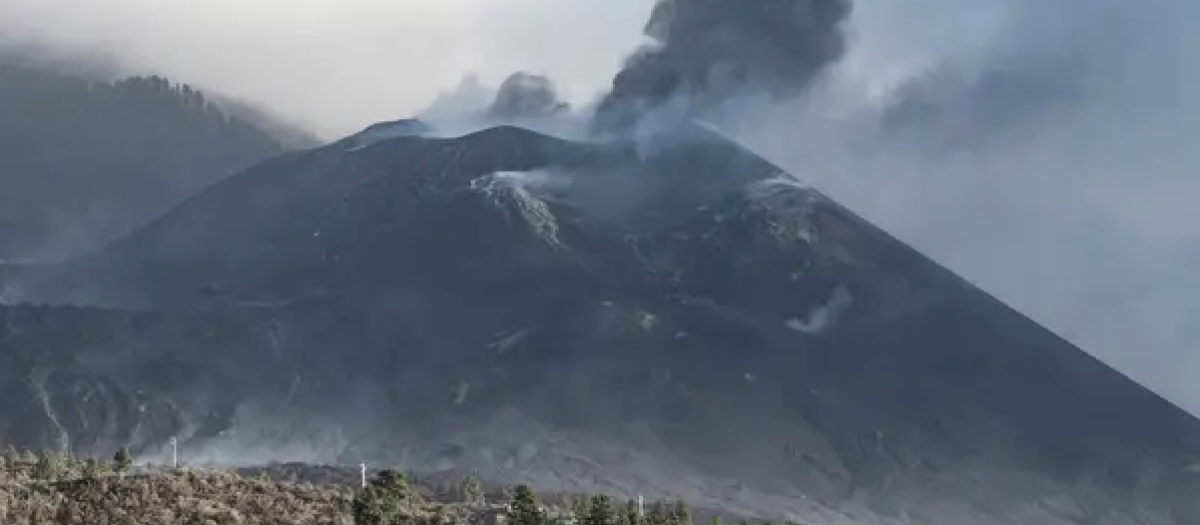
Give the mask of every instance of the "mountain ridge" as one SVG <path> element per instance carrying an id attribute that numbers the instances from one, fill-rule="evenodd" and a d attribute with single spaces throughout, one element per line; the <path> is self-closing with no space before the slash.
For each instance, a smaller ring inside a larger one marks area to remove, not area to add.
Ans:
<path id="1" fill-rule="evenodd" d="M 79 255 L 134 230 L 206 184 L 232 174 L 253 163 L 292 149 L 314 145 L 305 135 L 241 104 L 216 100 L 187 85 L 177 84 L 161 77 L 106 78 L 75 64 L 42 64 L 31 58 L 7 56 L 0 48 L 0 147 L 4 194 L 0 202 L 0 259 L 51 260 Z"/>

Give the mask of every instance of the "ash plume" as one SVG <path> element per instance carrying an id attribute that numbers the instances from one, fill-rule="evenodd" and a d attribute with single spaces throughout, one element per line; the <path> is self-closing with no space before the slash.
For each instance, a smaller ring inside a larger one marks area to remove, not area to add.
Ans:
<path id="1" fill-rule="evenodd" d="M 656 5 L 643 32 L 654 42 L 634 53 L 613 80 L 611 90 L 599 104 L 592 124 L 597 132 L 619 132 L 629 128 L 651 111 L 671 104 L 682 115 L 702 114 L 717 107 L 739 92 L 756 91 L 779 97 L 797 94 L 823 69 L 840 58 L 846 48 L 842 26 L 852 10 L 849 0 L 661 0 Z"/>
<path id="2" fill-rule="evenodd" d="M 553 82 L 545 76 L 522 72 L 516 72 L 511 75 L 500 85 L 495 97 L 487 111 L 489 117 L 502 120 L 510 120 L 520 118 L 535 118 L 551 116 L 569 110 L 569 105 L 561 100 Z"/>

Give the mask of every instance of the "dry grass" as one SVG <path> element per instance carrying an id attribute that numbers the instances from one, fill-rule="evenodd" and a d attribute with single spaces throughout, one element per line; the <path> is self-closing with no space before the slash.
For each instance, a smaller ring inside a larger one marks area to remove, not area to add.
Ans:
<path id="1" fill-rule="evenodd" d="M 36 456 L 9 452 L 0 455 L 0 525 L 354 525 L 352 511 L 360 475 L 356 469 L 295 464 L 279 464 L 261 468 L 233 470 L 189 468 L 158 468 L 136 469 L 120 474 L 112 472 L 107 462 L 73 459 L 47 454 Z M 492 525 L 502 520 L 509 497 L 506 490 L 499 485 L 480 486 L 468 496 L 460 476 L 446 474 L 413 478 L 409 497 L 403 502 L 403 523 L 414 525 Z M 541 500 L 550 523 L 567 524 L 579 496 L 546 493 Z M 707 523 L 708 513 L 702 511 L 694 515 L 699 523 Z"/>
<path id="2" fill-rule="evenodd" d="M 354 492 L 345 486 L 284 483 L 244 478 L 230 472 L 185 470 L 173 472 L 157 472 L 126 475 L 109 474 L 94 478 L 81 478 L 49 482 L 37 481 L 11 482 L 0 486 L 0 523 L 7 525 L 41 524 L 116 525 L 249 525 L 253 524 L 274 525 L 314 524 L 351 525 L 350 507 Z"/>
<path id="3" fill-rule="evenodd" d="M 93 463 L 52 456 L 35 457 L 10 454 L 0 455 L 0 524 L 7 525 L 353 525 L 352 504 L 356 493 L 357 471 L 352 478 L 348 469 L 291 465 L 257 469 L 230 470 L 181 468 L 140 469 L 119 475 Z M 503 512 L 502 500 L 460 502 L 453 487 L 447 481 L 414 487 L 414 497 L 404 505 L 405 523 L 420 524 L 493 523 Z"/>

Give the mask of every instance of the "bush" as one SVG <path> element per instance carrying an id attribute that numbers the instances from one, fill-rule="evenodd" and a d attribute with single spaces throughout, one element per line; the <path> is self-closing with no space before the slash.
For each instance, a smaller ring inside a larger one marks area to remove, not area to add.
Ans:
<path id="1" fill-rule="evenodd" d="M 617 525 L 616 513 L 610 497 L 606 495 L 601 494 L 593 496 L 587 513 L 582 520 L 582 525 Z"/>
<path id="2" fill-rule="evenodd" d="M 352 504 L 353 517 L 356 525 L 393 525 L 399 522 L 405 515 L 404 503 L 412 497 L 407 481 L 401 472 L 390 470 L 382 470 L 370 482 L 355 498 Z"/>
<path id="3" fill-rule="evenodd" d="M 120 473 L 123 473 L 129 470 L 133 462 L 132 456 L 126 447 L 121 447 L 115 454 L 113 460 L 115 470 Z"/>
<path id="4" fill-rule="evenodd" d="M 84 460 L 82 468 L 82 476 L 86 479 L 95 479 L 103 476 L 109 472 L 108 465 L 101 461 L 92 458 L 88 458 Z"/>
<path id="5" fill-rule="evenodd" d="M 38 456 L 34 465 L 33 472 L 33 476 L 35 480 L 52 482 L 61 480 L 64 476 L 66 469 L 65 459 L 56 452 L 49 451 L 45 451 Z"/>
<path id="6" fill-rule="evenodd" d="M 546 522 L 546 518 L 539 505 L 535 493 L 526 485 L 520 485 L 515 488 L 512 500 L 509 505 L 508 514 L 508 520 L 513 525 L 542 525 Z"/>

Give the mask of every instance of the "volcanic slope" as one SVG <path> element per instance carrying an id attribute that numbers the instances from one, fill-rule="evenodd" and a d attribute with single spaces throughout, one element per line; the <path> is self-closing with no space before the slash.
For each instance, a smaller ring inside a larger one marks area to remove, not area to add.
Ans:
<path id="1" fill-rule="evenodd" d="M 400 131 L 384 129 L 266 162 L 206 190 L 157 221 L 94 254 L 55 266 L 8 268 L 4 291 L 9 302 L 42 303 L 3 310 L 2 408 L 10 439 L 33 443 L 67 439 L 76 448 L 100 450 L 129 442 L 148 454 L 174 434 L 196 458 L 394 462 L 415 469 L 465 469 L 557 490 L 593 490 L 675 496 L 740 512 L 830 523 L 1113 523 L 1186 524 L 1200 521 L 1190 495 L 1200 489 L 1188 464 L 1200 450 L 1200 426 L 1195 419 L 1050 333 L 756 156 L 698 126 L 634 142 L 568 142 L 518 127 L 497 127 L 458 137 L 439 137 L 410 121 Z"/>

